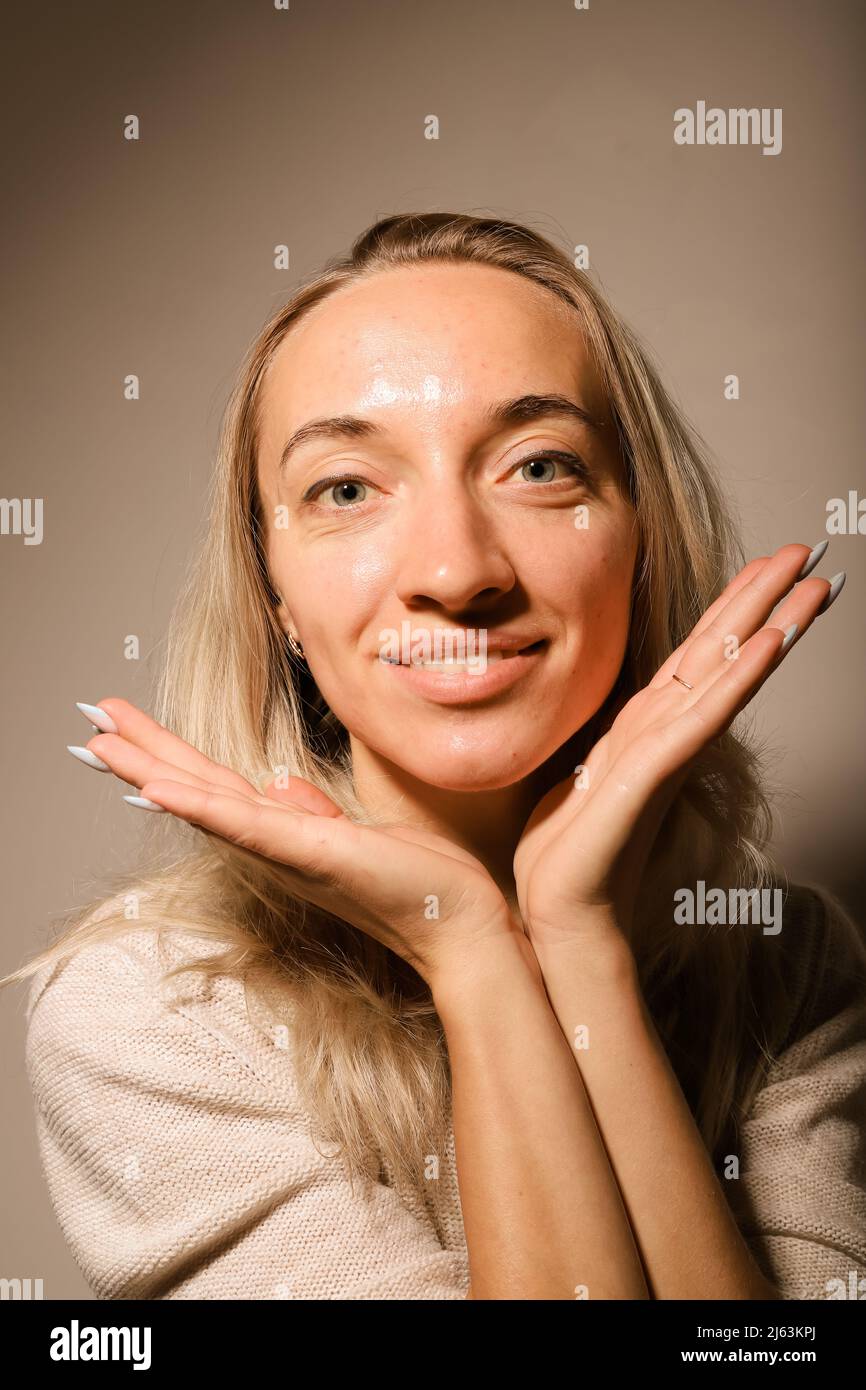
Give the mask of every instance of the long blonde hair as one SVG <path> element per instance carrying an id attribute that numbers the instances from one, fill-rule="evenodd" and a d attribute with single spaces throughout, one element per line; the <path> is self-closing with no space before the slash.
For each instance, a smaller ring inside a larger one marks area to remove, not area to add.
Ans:
<path id="1" fill-rule="evenodd" d="M 308 311 L 338 289 L 384 269 L 426 261 L 475 263 L 508 269 L 544 287 L 577 315 L 616 423 L 640 535 L 628 648 L 616 686 L 577 740 L 587 749 L 692 627 L 744 559 L 705 445 L 666 390 L 646 348 L 615 313 L 590 278 L 543 236 L 520 224 L 459 214 L 402 214 L 377 222 L 273 315 L 249 348 L 224 418 L 208 523 L 171 621 L 153 716 L 188 742 L 262 788 L 279 766 L 320 786 L 351 816 L 366 819 L 353 794 L 347 734 L 289 648 L 277 618 L 265 557 L 265 525 L 256 477 L 262 384 L 276 349 Z M 442 1029 L 426 985 L 408 965 L 363 932 L 291 897 L 271 872 L 217 838 L 167 816 L 149 818 L 142 861 L 112 882 L 112 892 L 61 918 L 59 939 L 1 983 L 12 983 L 94 941 L 141 929 L 186 931 L 223 948 L 167 974 L 193 968 L 232 975 L 290 1002 L 292 1046 L 299 1088 L 320 1135 L 336 1144 L 351 1177 L 390 1172 L 423 1194 L 423 1157 L 444 1144 L 450 1107 L 450 1074 Z M 775 1049 L 782 1010 L 776 952 L 756 952 L 754 926 L 680 928 L 673 924 L 672 891 L 702 878 L 715 886 L 757 888 L 776 879 L 766 849 L 773 821 L 759 773 L 759 755 L 742 734 L 728 731 L 695 761 L 668 814 L 646 875 L 633 942 L 645 995 L 709 1151 L 729 1141 Z M 138 915 L 128 919 L 130 892 Z"/>

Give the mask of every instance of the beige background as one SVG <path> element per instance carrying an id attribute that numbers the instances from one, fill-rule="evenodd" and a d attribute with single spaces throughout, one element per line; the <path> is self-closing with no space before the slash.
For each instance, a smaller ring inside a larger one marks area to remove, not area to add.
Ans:
<path id="1" fill-rule="evenodd" d="M 139 828 L 114 779 L 91 776 L 64 751 L 90 733 L 73 704 L 119 693 L 145 706 L 169 608 L 203 508 L 220 414 L 242 352 L 267 314 L 305 277 L 377 217 L 401 210 L 446 209 L 526 219 L 568 247 L 585 241 L 605 291 L 654 349 L 672 389 L 715 450 L 741 514 L 749 554 L 824 537 L 827 498 L 866 488 L 863 464 L 864 26 L 860 0 L 595 0 L 581 13 L 567 0 L 356 0 L 291 0 L 291 9 L 221 0 L 127 5 L 20 5 L 5 18 L 3 313 L 4 443 L 1 495 L 45 499 L 42 546 L 0 535 L 4 755 L 2 971 L 10 969 L 47 940 L 48 921 L 124 860 Z M 822 879 L 862 915 L 866 910 L 862 823 L 864 795 L 864 536 L 835 538 L 820 573 L 849 572 L 844 595 L 759 697 L 755 713 L 782 797 L 781 857 L 792 875 Z M 41 1175 L 23 1063 L 24 991 L 0 995 L 3 1067 L 0 1277 L 44 1278 L 46 1298 L 90 1296 L 56 1225 Z M 783 108 L 783 152 L 772 158 L 755 146 L 681 148 L 673 144 L 673 110 L 697 104 Z M 122 379 L 138 372 L 143 399 L 124 402 Z M 139 634 L 142 660 L 124 660 L 123 637 Z M 141 140 L 122 139 L 123 117 L 140 116 Z M 723 377 L 740 375 L 741 400 L 724 400 Z M 290 246 L 290 271 L 273 269 L 273 247 Z M 427 115 L 440 117 L 439 141 L 423 138 Z"/>

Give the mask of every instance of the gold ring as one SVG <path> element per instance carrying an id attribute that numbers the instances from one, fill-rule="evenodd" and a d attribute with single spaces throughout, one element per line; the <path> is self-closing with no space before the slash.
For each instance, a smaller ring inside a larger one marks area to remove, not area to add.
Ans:
<path id="1" fill-rule="evenodd" d="M 693 685 L 688 682 L 684 679 L 678 675 L 674 673 L 671 678 L 682 685 L 687 689 L 690 690 L 694 689 Z"/>

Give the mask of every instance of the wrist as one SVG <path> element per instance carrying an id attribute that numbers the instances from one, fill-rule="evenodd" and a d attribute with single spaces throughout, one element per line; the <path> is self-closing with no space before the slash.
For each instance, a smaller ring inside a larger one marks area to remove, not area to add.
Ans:
<path id="1" fill-rule="evenodd" d="M 636 960 L 629 941 L 614 910 L 608 907 L 577 910 L 561 923 L 528 923 L 527 931 L 543 975 L 553 968 L 577 965 L 584 976 L 591 975 L 602 980 L 625 981 L 637 978 Z"/>
<path id="2" fill-rule="evenodd" d="M 456 1014 L 464 1014 L 467 1007 L 477 1007 L 488 997 L 499 1001 L 516 987 L 526 984 L 543 991 L 542 972 L 531 943 L 519 925 L 511 919 L 500 931 L 470 940 L 450 950 L 447 958 L 428 979 L 434 1004 L 444 1023 Z"/>

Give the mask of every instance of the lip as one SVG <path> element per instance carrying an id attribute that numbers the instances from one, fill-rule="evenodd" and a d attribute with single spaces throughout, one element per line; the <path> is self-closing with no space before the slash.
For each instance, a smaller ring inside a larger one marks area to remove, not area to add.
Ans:
<path id="1" fill-rule="evenodd" d="M 488 651 L 503 650 L 511 654 L 490 664 L 483 672 L 446 672 L 427 670 L 420 666 L 376 660 L 378 664 L 395 679 L 404 683 L 409 690 L 441 704 L 471 704 L 490 698 L 513 686 L 533 671 L 545 654 L 549 644 L 546 639 L 537 639 L 526 648 L 526 638 L 491 638 L 488 643 Z M 524 644 L 523 649 L 514 650 L 518 642 Z"/>

